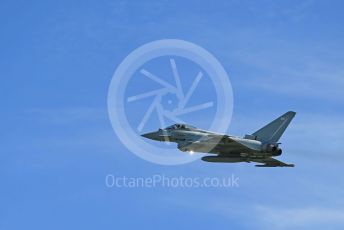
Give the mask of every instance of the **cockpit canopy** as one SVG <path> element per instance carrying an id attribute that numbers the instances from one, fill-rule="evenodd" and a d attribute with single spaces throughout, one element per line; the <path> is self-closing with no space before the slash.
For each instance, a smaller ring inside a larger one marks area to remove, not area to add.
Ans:
<path id="1" fill-rule="evenodd" d="M 175 124 L 170 126 L 169 126 L 165 129 L 168 130 L 183 129 L 188 130 L 192 129 L 196 129 L 196 127 L 190 125 L 184 124 Z"/>

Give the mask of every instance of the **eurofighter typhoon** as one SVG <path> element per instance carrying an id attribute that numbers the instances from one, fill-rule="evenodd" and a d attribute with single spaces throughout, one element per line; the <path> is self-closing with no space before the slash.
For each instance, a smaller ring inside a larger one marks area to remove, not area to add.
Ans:
<path id="1" fill-rule="evenodd" d="M 142 136 L 146 138 L 158 141 L 176 142 L 178 149 L 184 152 L 195 153 L 193 152 L 209 153 L 209 155 L 202 157 L 202 161 L 211 162 L 238 163 L 239 162 L 256 162 L 261 164 L 254 165 L 258 167 L 294 167 L 294 164 L 288 164 L 273 158 L 282 155 L 282 149 L 278 146 L 282 143 L 278 142 L 284 132 L 294 117 L 296 113 L 292 111 L 289 111 L 257 131 L 250 135 L 245 135 L 244 138 L 221 134 L 199 129 L 190 125 L 184 124 L 176 124 L 157 131 L 144 134 Z"/>

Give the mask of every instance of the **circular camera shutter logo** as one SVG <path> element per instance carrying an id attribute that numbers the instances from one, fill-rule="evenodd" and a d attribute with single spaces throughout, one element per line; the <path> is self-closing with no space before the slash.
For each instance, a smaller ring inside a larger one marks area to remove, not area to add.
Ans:
<path id="1" fill-rule="evenodd" d="M 165 148 L 157 145 L 153 142 L 142 137 L 141 133 L 149 117 L 153 111 L 157 111 L 160 122 L 160 125 L 164 124 L 164 116 L 173 121 L 183 121 L 177 117 L 181 114 L 196 113 L 200 110 L 215 107 L 215 112 L 213 117 L 207 117 L 207 120 L 211 120 L 209 130 L 220 133 L 225 133 L 229 126 L 232 117 L 233 101 L 232 87 L 227 74 L 223 67 L 215 57 L 203 48 L 190 42 L 174 39 L 166 39 L 151 42 L 144 45 L 131 52 L 121 63 L 116 70 L 111 81 L 108 94 L 108 110 L 111 123 L 114 130 L 120 140 L 130 151 L 143 159 L 154 163 L 166 165 L 176 165 L 191 162 L 200 158 L 204 155 L 196 153 L 191 155 L 179 151 L 176 146 Z M 203 75 L 209 76 L 216 93 L 216 102 L 212 101 L 206 101 L 198 105 L 187 108 L 188 101 L 198 84 L 201 80 Z M 178 72 L 178 66 L 175 60 L 176 57 L 185 59 L 190 61 L 198 66 L 200 70 L 193 81 L 187 92 L 184 92 Z M 155 81 L 161 88 L 130 96 L 126 95 L 126 89 L 129 82 L 136 72 L 140 74 L 150 81 Z M 159 58 L 169 58 L 169 63 L 171 67 L 171 71 L 175 81 L 173 84 L 169 82 L 161 76 L 155 75 L 151 69 L 147 69 L 143 67 L 146 63 Z M 142 119 L 138 126 L 133 128 L 127 117 L 126 108 L 127 104 L 144 98 L 151 98 L 152 102 L 146 111 L 135 111 L 136 115 L 142 115 Z M 171 111 L 163 108 L 173 105 L 176 100 L 177 109 Z M 218 143 L 214 143 L 208 148 L 211 149 Z M 166 97 L 166 101 L 164 105 L 162 99 Z"/>

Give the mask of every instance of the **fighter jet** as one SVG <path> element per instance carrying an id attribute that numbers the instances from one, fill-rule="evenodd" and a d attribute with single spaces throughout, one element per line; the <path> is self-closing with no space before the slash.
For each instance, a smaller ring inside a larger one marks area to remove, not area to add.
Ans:
<path id="1" fill-rule="evenodd" d="M 288 164 L 273 158 L 282 155 L 282 149 L 278 146 L 282 143 L 278 142 L 284 132 L 294 117 L 296 113 L 292 111 L 289 111 L 252 134 L 243 136 L 243 138 L 239 137 L 216 133 L 200 129 L 190 125 L 184 124 L 175 124 L 163 129 L 159 129 L 158 131 L 144 134 L 142 136 L 146 138 L 158 141 L 175 142 L 179 150 L 193 154 L 195 152 L 210 153 L 202 158 L 203 161 L 210 162 L 238 163 L 239 162 L 253 162 L 260 163 L 254 166 L 259 167 L 294 167 L 294 164 Z"/>

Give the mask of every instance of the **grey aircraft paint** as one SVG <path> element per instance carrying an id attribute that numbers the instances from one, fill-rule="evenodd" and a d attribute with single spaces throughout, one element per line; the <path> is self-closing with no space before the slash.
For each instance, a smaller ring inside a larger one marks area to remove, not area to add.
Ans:
<path id="1" fill-rule="evenodd" d="M 294 165 L 285 163 L 272 158 L 283 154 L 278 142 L 284 132 L 294 117 L 296 113 L 292 111 L 289 111 L 276 119 L 257 131 L 250 135 L 246 135 L 243 138 L 221 134 L 199 129 L 193 126 L 185 124 L 176 124 L 157 131 L 144 134 L 142 136 L 149 139 L 157 141 L 173 142 L 177 143 L 178 149 L 184 152 L 196 152 L 209 153 L 209 155 L 202 157 L 202 161 L 211 162 L 233 163 L 242 162 L 252 162 L 263 163 L 255 166 L 262 167 L 294 167 Z"/>

